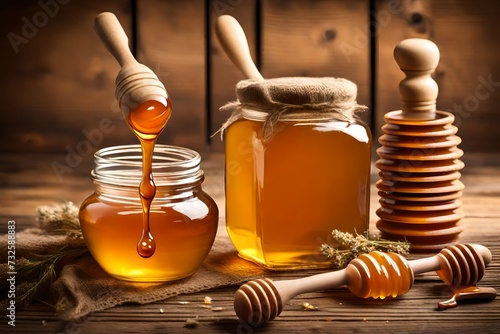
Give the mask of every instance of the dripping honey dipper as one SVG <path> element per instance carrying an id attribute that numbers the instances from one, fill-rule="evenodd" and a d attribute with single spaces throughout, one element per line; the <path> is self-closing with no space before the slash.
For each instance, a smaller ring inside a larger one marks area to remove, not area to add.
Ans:
<path id="1" fill-rule="evenodd" d="M 143 223 L 142 234 L 137 244 L 137 253 L 144 258 L 149 258 L 155 253 L 156 243 L 150 230 L 150 207 L 156 193 L 156 187 L 154 183 L 152 171 L 154 146 L 158 136 L 163 130 L 171 114 L 171 103 L 164 86 L 152 70 L 137 61 L 132 54 L 128 46 L 128 38 L 116 16 L 109 12 L 102 12 L 95 18 L 94 29 L 106 48 L 116 59 L 121 67 L 115 82 L 116 87 L 115 95 L 124 118 L 141 143 L 142 159 L 142 177 L 139 190 L 143 213 Z"/>
<path id="2" fill-rule="evenodd" d="M 128 46 L 128 38 L 116 16 L 112 13 L 108 12 L 102 12 L 95 18 L 94 29 L 108 51 L 113 55 L 120 65 L 121 69 L 118 74 L 115 81 L 116 87 L 115 94 L 121 110 L 127 120 L 129 113 L 147 101 L 156 101 L 162 104 L 166 107 L 169 105 L 169 98 L 166 90 L 163 84 L 151 69 L 137 61 L 132 54 Z"/>
<path id="3" fill-rule="evenodd" d="M 443 248 L 440 253 L 431 257 L 408 261 L 399 254 L 375 251 L 368 254 L 363 254 L 352 260 L 345 269 L 292 280 L 275 281 L 265 278 L 253 280 L 242 285 L 235 294 L 234 301 L 234 306 L 236 314 L 240 320 L 255 327 L 272 320 L 281 313 L 285 304 L 295 296 L 303 293 L 330 289 L 345 285 L 355 295 L 362 298 L 372 297 L 382 299 L 389 296 L 394 297 L 404 294 L 411 288 L 415 275 L 433 271 L 453 290 L 465 287 L 464 293 L 456 292 L 453 298 L 443 303 L 442 307 L 447 308 L 455 306 L 457 300 L 477 297 L 485 299 L 495 299 L 496 291 L 492 288 L 479 288 L 474 285 L 483 277 L 486 265 L 491 262 L 492 256 L 488 248 L 475 244 L 460 244 Z"/>

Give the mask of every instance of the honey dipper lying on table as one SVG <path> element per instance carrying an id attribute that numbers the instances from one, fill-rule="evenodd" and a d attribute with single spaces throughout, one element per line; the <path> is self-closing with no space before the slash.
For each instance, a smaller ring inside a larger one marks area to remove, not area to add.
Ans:
<path id="1" fill-rule="evenodd" d="M 426 272 L 435 271 L 442 280 L 450 287 L 454 294 L 450 300 L 439 303 L 438 308 L 444 309 L 456 306 L 456 302 L 462 299 L 471 299 L 476 298 L 492 300 L 496 297 L 496 290 L 492 288 L 480 288 L 475 285 L 483 276 L 486 265 L 491 262 L 492 256 L 488 248 L 475 244 L 460 244 L 443 248 L 440 253 L 431 257 L 408 261 L 399 254 L 375 251 L 368 254 L 363 254 L 352 260 L 345 269 L 292 280 L 275 281 L 265 278 L 251 281 L 241 286 L 235 294 L 234 301 L 234 307 L 238 318 L 252 326 L 256 327 L 277 317 L 282 311 L 285 303 L 297 295 L 308 292 L 330 289 L 344 285 L 355 295 L 362 298 L 370 297 L 383 299 L 389 296 L 394 297 L 404 294 L 409 291 L 413 283 L 414 276 Z"/>

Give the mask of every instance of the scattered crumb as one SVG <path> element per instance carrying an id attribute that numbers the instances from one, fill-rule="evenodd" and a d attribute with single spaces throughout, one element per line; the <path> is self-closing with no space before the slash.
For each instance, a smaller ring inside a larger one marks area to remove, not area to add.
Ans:
<path id="1" fill-rule="evenodd" d="M 221 307 L 212 307 L 212 311 L 216 312 L 221 311 L 224 309 Z"/>
<path id="2" fill-rule="evenodd" d="M 200 305 L 201 308 L 210 309 L 213 307 L 210 305 Z"/>
<path id="3" fill-rule="evenodd" d="M 343 305 L 341 301 L 339 304 L 339 305 Z"/>
<path id="4" fill-rule="evenodd" d="M 363 321 L 366 322 L 368 321 L 367 318 L 363 318 Z"/>
<path id="5" fill-rule="evenodd" d="M 164 311 L 161 307 L 160 309 L 160 313 L 163 314 L 164 312 Z"/>
<path id="6" fill-rule="evenodd" d="M 305 310 L 317 310 L 318 308 L 307 302 L 303 304 L 304 311 Z"/>
<path id="7" fill-rule="evenodd" d="M 187 301 L 179 301 L 178 304 L 185 305 L 189 304 L 191 302 Z"/>
<path id="8" fill-rule="evenodd" d="M 212 298 L 208 296 L 205 296 L 204 299 L 204 304 L 209 305 L 213 304 L 212 303 Z"/>
<path id="9" fill-rule="evenodd" d="M 185 327 L 194 328 L 198 326 L 198 323 L 197 318 L 189 318 L 186 320 Z"/>
<path id="10" fill-rule="evenodd" d="M 44 320 L 41 321 L 43 327 L 44 326 L 46 325 L 46 321 Z"/>

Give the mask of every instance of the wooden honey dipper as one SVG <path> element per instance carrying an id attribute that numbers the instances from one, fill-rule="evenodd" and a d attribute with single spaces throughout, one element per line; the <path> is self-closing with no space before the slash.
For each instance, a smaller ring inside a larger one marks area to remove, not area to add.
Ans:
<path id="1" fill-rule="evenodd" d="M 221 15 L 216 19 L 215 31 L 219 41 L 221 44 L 227 55 L 233 63 L 247 79 L 253 79 L 261 81 L 264 79 L 252 60 L 246 36 L 239 22 L 233 17 L 229 15 Z"/>
<path id="2" fill-rule="evenodd" d="M 142 177 L 139 187 L 139 191 L 143 212 L 143 223 L 142 234 L 137 244 L 137 253 L 144 258 L 149 258 L 155 253 L 156 243 L 150 229 L 150 207 L 156 193 L 156 188 L 153 178 L 153 158 L 154 146 L 158 136 L 163 130 L 170 117 L 172 109 L 168 95 L 164 86 L 153 72 L 146 66 L 137 62 L 129 49 L 127 36 L 115 15 L 109 12 L 103 12 L 96 17 L 94 24 L 95 30 L 108 50 L 116 59 L 121 67 L 116 79 L 116 88 L 115 95 L 125 120 L 140 141 L 142 153 Z"/>
<path id="3" fill-rule="evenodd" d="M 125 119 L 128 119 L 128 113 L 132 110 L 134 110 L 146 102 L 151 101 L 156 101 L 167 107 L 169 104 L 167 91 L 162 83 L 151 69 L 137 61 L 132 54 L 128 45 L 128 38 L 117 18 L 113 13 L 107 12 L 103 12 L 97 16 L 94 23 L 94 27 L 96 32 L 107 49 L 116 59 L 120 65 L 121 69 L 116 78 L 116 88 L 115 95 L 121 110 L 124 114 Z"/>
<path id="4" fill-rule="evenodd" d="M 483 276 L 485 268 L 492 258 L 490 250 L 482 245 L 460 244 L 455 246 L 449 246 L 436 255 L 431 257 L 408 261 L 400 255 L 395 253 L 384 253 L 377 251 L 361 255 L 351 261 L 345 269 L 292 280 L 274 281 L 266 278 L 253 280 L 244 284 L 236 291 L 234 299 L 234 307 L 236 314 L 240 320 L 255 327 L 272 320 L 281 313 L 285 304 L 295 296 L 303 293 L 331 289 L 345 284 L 354 295 L 363 298 L 369 297 L 382 299 L 388 296 L 394 297 L 404 294 L 411 288 L 415 275 L 436 270 L 439 277 L 447 284 L 453 287 L 473 287 Z M 495 299 L 496 291 L 490 287 L 477 292 L 481 298 Z M 464 298 L 472 298 L 476 296 L 470 290 Z M 454 301 L 462 299 L 458 296 Z"/>
<path id="5" fill-rule="evenodd" d="M 394 50 L 394 58 L 407 77 L 400 82 L 399 89 L 402 100 L 402 108 L 385 114 L 384 119 L 386 124 L 382 126 L 383 135 L 378 140 L 382 146 L 376 150 L 380 158 L 374 165 L 380 170 L 380 180 L 376 183 L 379 193 L 381 206 L 376 212 L 380 219 L 376 225 L 385 239 L 398 240 L 406 239 L 410 242 L 412 251 L 438 250 L 448 245 L 457 243 L 459 235 L 464 228 L 460 221 L 463 216 L 460 199 L 464 186 L 460 179 L 460 171 L 465 165 L 460 159 L 464 152 L 456 146 L 462 141 L 456 134 L 458 130 L 453 124 L 455 116 L 448 112 L 436 110 L 436 99 L 438 95 L 438 86 L 431 76 L 438 64 L 440 55 L 437 46 L 429 40 L 413 38 L 401 41 Z"/>

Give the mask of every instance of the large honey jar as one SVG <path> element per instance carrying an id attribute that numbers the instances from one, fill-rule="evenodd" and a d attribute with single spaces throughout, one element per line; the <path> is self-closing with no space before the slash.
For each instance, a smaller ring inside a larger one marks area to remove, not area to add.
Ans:
<path id="1" fill-rule="evenodd" d="M 152 163 L 152 170 L 155 178 L 156 192 L 149 211 L 150 231 L 156 242 L 156 249 L 153 255 L 148 258 L 138 255 L 137 244 L 143 231 L 143 210 L 138 190 L 142 175 L 142 158 L 140 145 L 106 147 L 95 154 L 95 167 L 92 172 L 92 178 L 96 191 L 82 203 L 79 216 L 84 239 L 93 257 L 106 272 L 115 277 L 126 280 L 146 282 L 165 281 L 179 279 L 193 274 L 202 263 L 210 251 L 216 234 L 218 222 L 218 209 L 215 202 L 201 188 L 205 176 L 200 166 L 200 154 L 187 148 L 163 145 L 155 145 Z"/>
<path id="2" fill-rule="evenodd" d="M 363 233 L 368 230 L 371 145 L 371 135 L 368 127 L 356 117 L 354 112 L 362 108 L 356 102 L 356 84 L 344 79 L 324 78 L 279 78 L 262 81 L 246 80 L 239 82 L 236 88 L 238 100 L 223 107 L 232 111 L 232 115 L 223 127 L 225 138 L 226 227 L 229 235 L 240 256 L 271 269 L 297 269 L 329 266 L 319 249 L 322 243 L 328 242 L 334 229 L 354 233 Z"/>

